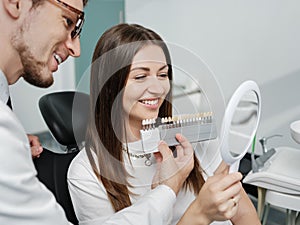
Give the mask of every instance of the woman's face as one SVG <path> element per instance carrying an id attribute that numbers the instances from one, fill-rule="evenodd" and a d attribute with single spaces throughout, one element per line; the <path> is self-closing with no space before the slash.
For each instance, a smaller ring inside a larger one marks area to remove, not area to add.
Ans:
<path id="1" fill-rule="evenodd" d="M 137 128 L 141 128 L 141 120 L 145 119 L 156 118 L 159 112 L 159 109 L 170 89 L 170 85 L 168 75 L 168 67 L 164 52 L 159 46 L 153 45 L 147 45 L 137 52 L 133 59 L 128 78 L 125 88 L 123 98 L 123 106 L 125 114 L 125 121 L 128 121 L 131 126 L 137 126 Z"/>

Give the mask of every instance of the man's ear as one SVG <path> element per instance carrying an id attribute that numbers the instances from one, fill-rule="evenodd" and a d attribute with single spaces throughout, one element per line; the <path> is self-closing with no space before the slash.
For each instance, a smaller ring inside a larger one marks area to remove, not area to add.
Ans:
<path id="1" fill-rule="evenodd" d="M 6 12 L 12 17 L 16 19 L 20 16 L 21 11 L 20 9 L 21 1 L 19 0 L 3 0 L 3 5 Z"/>

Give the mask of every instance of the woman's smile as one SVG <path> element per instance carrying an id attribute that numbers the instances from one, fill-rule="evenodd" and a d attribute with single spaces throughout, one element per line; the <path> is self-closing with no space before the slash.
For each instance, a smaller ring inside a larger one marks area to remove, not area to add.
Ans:
<path id="1" fill-rule="evenodd" d="M 159 99 L 157 98 L 153 99 L 148 99 L 140 100 L 139 102 L 141 103 L 148 108 L 155 109 L 157 109 L 159 106 Z"/>

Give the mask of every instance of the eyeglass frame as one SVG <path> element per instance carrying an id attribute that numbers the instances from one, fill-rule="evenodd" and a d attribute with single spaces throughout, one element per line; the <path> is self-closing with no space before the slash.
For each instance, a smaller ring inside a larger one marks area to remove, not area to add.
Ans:
<path id="1" fill-rule="evenodd" d="M 75 24 L 75 26 L 71 33 L 71 38 L 74 39 L 78 36 L 79 36 L 82 30 L 83 25 L 85 20 L 84 17 L 84 12 L 68 4 L 61 0 L 47 0 L 51 3 L 57 4 L 57 5 L 65 8 L 77 14 L 77 20 Z"/>

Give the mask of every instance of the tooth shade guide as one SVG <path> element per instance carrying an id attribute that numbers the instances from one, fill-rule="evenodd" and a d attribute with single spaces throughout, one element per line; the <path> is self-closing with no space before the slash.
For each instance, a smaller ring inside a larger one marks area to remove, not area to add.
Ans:
<path id="1" fill-rule="evenodd" d="M 156 123 L 158 118 L 146 119 L 142 120 L 142 126 L 144 130 L 148 129 L 152 129 L 161 125 L 163 129 L 167 129 L 170 128 L 183 126 L 191 124 L 199 123 L 202 124 L 207 123 L 211 123 L 212 121 L 212 112 L 201 112 L 203 113 L 192 114 L 176 115 L 172 117 L 164 117 L 159 119 L 160 123 Z"/>
<path id="2" fill-rule="evenodd" d="M 216 124 L 212 118 L 212 112 L 206 112 L 204 113 L 177 115 L 170 117 L 156 118 L 156 120 L 150 119 L 151 123 L 149 126 L 149 119 L 142 122 L 143 126 L 143 130 L 141 130 L 141 136 L 144 153 L 156 152 L 157 150 L 159 141 L 162 140 L 166 142 L 169 146 L 173 146 L 179 144 L 175 137 L 176 133 L 181 133 L 192 143 L 199 142 L 216 138 L 217 136 Z"/>
<path id="3" fill-rule="evenodd" d="M 155 128 L 156 118 L 152 118 L 154 119 L 146 119 L 142 120 L 142 129 L 144 130 L 148 129 Z"/>

